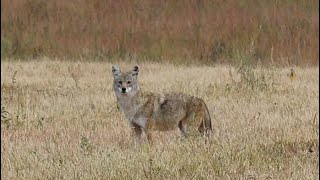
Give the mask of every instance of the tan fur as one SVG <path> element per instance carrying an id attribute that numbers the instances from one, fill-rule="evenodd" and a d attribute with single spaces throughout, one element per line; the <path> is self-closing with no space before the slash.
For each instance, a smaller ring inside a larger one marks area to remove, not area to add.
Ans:
<path id="1" fill-rule="evenodd" d="M 212 131 L 210 114 L 209 113 L 206 105 L 202 99 L 189 95 L 177 93 L 160 94 L 140 91 L 139 89 L 137 77 L 138 77 L 139 69 L 136 65 L 131 72 L 122 73 L 117 66 L 113 66 L 112 70 L 114 77 L 113 87 L 120 107 L 126 116 L 133 131 L 134 139 L 135 144 L 140 143 L 142 132 L 145 132 L 150 143 L 151 143 L 152 139 L 151 131 L 155 130 L 164 131 L 175 130 L 179 128 L 182 134 L 186 137 L 188 128 L 191 127 L 197 127 L 200 133 L 208 136 Z"/>

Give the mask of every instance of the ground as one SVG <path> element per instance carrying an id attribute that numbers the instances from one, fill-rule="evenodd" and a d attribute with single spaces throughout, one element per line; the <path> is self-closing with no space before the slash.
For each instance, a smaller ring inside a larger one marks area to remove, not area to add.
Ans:
<path id="1" fill-rule="evenodd" d="M 6 60 L 1 63 L 1 179 L 8 179 L 319 179 L 319 128 L 319 67 L 295 68 L 295 78 L 290 78 L 291 67 L 270 67 L 266 68 L 256 67 L 219 65 L 210 67 L 206 66 L 177 66 L 169 64 L 149 63 L 139 63 L 140 70 L 139 79 L 142 90 L 158 92 L 182 92 L 203 98 L 211 114 L 214 131 L 213 137 L 207 141 L 194 133 L 187 139 L 183 138 L 178 130 L 164 133 L 156 132 L 154 136 L 155 142 L 151 147 L 146 142 L 139 148 L 133 148 L 128 123 L 121 111 L 117 108 L 116 99 L 112 87 L 111 63 L 103 62 L 73 62 L 44 59 L 26 62 Z M 125 69 L 130 69 L 137 64 L 120 62 L 119 66 Z"/>

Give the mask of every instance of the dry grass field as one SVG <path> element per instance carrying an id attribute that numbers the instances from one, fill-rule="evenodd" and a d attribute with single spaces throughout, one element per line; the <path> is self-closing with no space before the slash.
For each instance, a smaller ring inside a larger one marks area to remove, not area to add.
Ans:
<path id="1" fill-rule="evenodd" d="M 252 68 L 245 66 L 177 66 L 169 64 L 140 63 L 140 82 L 142 90 L 160 92 L 177 91 L 201 97 L 207 104 L 213 120 L 214 135 L 206 144 L 203 138 L 195 134 L 186 139 L 181 136 L 178 130 L 166 133 L 156 132 L 154 146 L 149 146 L 146 142 L 138 149 L 133 148 L 128 124 L 123 114 L 117 109 L 116 100 L 112 87 L 111 63 L 102 62 L 71 62 L 41 59 L 27 62 L 15 61 L 1 61 L 1 179 L 149 179 L 311 179 L 319 179 L 319 128 L 319 67 L 294 68 L 296 76 L 289 77 L 290 68 L 262 67 Z M 120 68 L 129 69 L 136 64 L 119 62 Z"/>
<path id="2" fill-rule="evenodd" d="M 191 0 L 187 1 L 157 0 L 123 0 L 119 1 L 111 0 L 23 0 L 1 0 L 1 57 L 29 59 L 43 57 L 76 59 L 80 58 L 100 60 L 113 58 L 115 59 L 128 57 L 156 61 L 179 60 L 211 64 L 220 63 L 231 63 L 238 53 L 245 53 L 248 49 L 252 50 L 255 59 L 260 59 L 262 63 L 270 64 L 270 57 L 275 64 L 288 65 L 319 65 L 319 0 L 214 0 Z"/>

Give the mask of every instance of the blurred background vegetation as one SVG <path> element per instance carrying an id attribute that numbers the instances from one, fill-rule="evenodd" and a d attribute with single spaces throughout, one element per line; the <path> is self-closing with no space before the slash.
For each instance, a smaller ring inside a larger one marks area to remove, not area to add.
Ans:
<path id="1" fill-rule="evenodd" d="M 199 63 L 203 64 L 226 63 L 232 63 L 245 59 L 253 63 L 280 65 L 319 65 L 319 0 L 194 0 L 184 1 L 162 0 L 69 0 L 1 0 L 1 59 L 31 59 L 44 56 L 51 58 L 62 58 L 72 60 L 87 60 L 138 59 L 142 61 L 163 61 L 177 63 Z"/>

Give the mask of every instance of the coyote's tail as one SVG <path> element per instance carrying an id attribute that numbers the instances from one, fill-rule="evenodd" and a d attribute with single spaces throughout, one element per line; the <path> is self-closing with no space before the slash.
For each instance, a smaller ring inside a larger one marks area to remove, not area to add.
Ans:
<path id="1" fill-rule="evenodd" d="M 207 106 L 204 102 L 203 100 L 202 102 L 205 108 L 205 111 L 203 123 L 206 135 L 207 134 L 211 134 L 213 130 L 212 129 L 212 124 L 210 114 Z"/>

